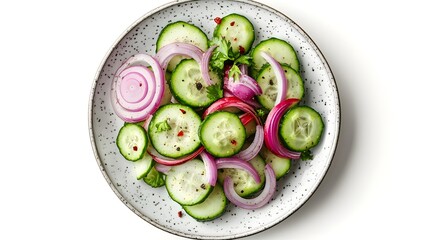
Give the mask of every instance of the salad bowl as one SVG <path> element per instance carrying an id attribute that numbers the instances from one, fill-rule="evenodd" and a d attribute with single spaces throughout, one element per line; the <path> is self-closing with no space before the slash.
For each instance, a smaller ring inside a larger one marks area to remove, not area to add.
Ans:
<path id="1" fill-rule="evenodd" d="M 179 236 L 198 239 L 230 239 L 248 236 L 261 232 L 281 222 L 293 214 L 313 195 L 327 173 L 334 156 L 339 136 L 340 124 L 340 99 L 334 76 L 320 49 L 301 27 L 284 14 L 258 2 L 246 0 L 209 0 L 203 1 L 183 0 L 169 3 L 159 7 L 147 13 L 130 26 L 108 50 L 96 74 L 90 94 L 89 109 L 89 133 L 95 157 L 102 174 L 116 195 L 133 213 L 160 229 Z M 254 210 L 241 209 L 230 203 L 222 216 L 210 221 L 200 222 L 185 214 L 181 206 L 171 200 L 165 188 L 153 188 L 134 177 L 132 162 L 127 161 L 121 156 L 115 143 L 118 132 L 124 123 L 115 113 L 110 101 L 110 91 L 115 72 L 128 58 L 140 53 L 155 54 L 157 36 L 167 24 L 177 21 L 189 22 L 202 29 L 210 39 L 216 25 L 215 18 L 224 16 L 234 12 L 247 17 L 254 25 L 256 38 L 254 44 L 273 36 L 289 42 L 296 50 L 300 63 L 300 73 L 304 82 L 305 92 L 303 103 L 317 110 L 321 115 L 326 126 L 319 145 L 313 150 L 314 159 L 310 160 L 294 160 L 288 174 L 278 181 L 276 191 L 271 200 L 264 207 Z"/>

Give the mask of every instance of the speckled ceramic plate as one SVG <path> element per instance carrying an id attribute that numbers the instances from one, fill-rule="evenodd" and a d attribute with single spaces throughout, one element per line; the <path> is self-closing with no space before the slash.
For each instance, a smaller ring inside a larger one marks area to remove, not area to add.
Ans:
<path id="1" fill-rule="evenodd" d="M 170 233 L 190 238 L 211 239 L 227 239 L 248 236 L 265 230 L 282 221 L 300 208 L 316 190 L 327 172 L 333 158 L 339 134 L 340 118 L 339 96 L 333 75 L 326 61 L 318 47 L 300 27 L 285 15 L 265 5 L 253 1 L 237 0 L 233 1 L 207 0 L 205 1 L 177 1 L 160 7 L 148 13 L 132 25 L 109 50 L 97 73 L 91 92 L 89 107 L 89 116 L 90 136 L 97 161 L 102 173 L 114 192 L 133 212 L 151 224 Z M 320 112 L 326 125 L 322 140 L 314 151 L 315 158 L 311 161 L 296 161 L 288 175 L 279 181 L 274 198 L 264 207 L 258 210 L 251 211 L 238 208 L 230 203 L 224 215 L 214 221 L 198 222 L 186 215 L 180 218 L 177 213 L 182 210 L 180 206 L 171 200 L 164 188 L 154 189 L 135 179 L 131 162 L 126 161 L 119 153 L 115 144 L 117 133 L 123 123 L 113 112 L 110 102 L 109 89 L 115 72 L 124 61 L 133 55 L 142 52 L 154 54 L 157 36 L 166 24 L 180 20 L 192 23 L 202 29 L 210 37 L 215 26 L 214 17 L 224 16 L 231 13 L 237 13 L 245 16 L 251 20 L 255 27 L 256 35 L 255 43 L 273 36 L 283 39 L 292 44 L 299 56 L 306 92 L 304 103 L 311 106 Z"/>

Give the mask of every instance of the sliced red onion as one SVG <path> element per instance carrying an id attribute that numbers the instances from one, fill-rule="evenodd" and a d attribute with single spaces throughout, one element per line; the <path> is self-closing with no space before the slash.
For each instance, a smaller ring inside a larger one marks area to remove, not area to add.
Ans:
<path id="1" fill-rule="evenodd" d="M 276 179 L 274 171 L 268 163 L 265 167 L 264 171 L 266 178 L 265 186 L 263 190 L 257 197 L 250 199 L 240 197 L 236 192 L 234 188 L 234 182 L 230 177 L 226 177 L 224 181 L 224 191 L 227 198 L 231 202 L 241 208 L 252 210 L 260 208 L 267 204 L 273 196 L 276 190 Z"/>
<path id="2" fill-rule="evenodd" d="M 241 74 L 239 78 L 237 79 L 229 75 L 229 73 L 231 66 L 227 66 L 225 69 L 224 82 L 224 89 L 229 91 L 233 95 L 244 101 L 248 101 L 252 99 L 256 95 L 262 94 L 262 90 L 259 85 L 254 79 L 247 75 L 247 66 L 243 64 L 239 66 Z"/>
<path id="3" fill-rule="evenodd" d="M 253 107 L 246 103 L 245 103 L 236 97 L 225 97 L 218 100 L 208 107 L 204 113 L 203 114 L 203 118 L 204 118 L 209 114 L 222 109 L 230 107 L 235 107 L 243 111 L 252 115 L 253 117 L 257 122 L 257 124 L 262 125 L 261 121 L 257 115 Z"/>
<path id="4" fill-rule="evenodd" d="M 151 90 L 155 88 L 155 77 L 152 71 L 147 68 L 148 67 L 138 65 L 140 66 L 132 66 L 126 69 L 120 73 L 117 79 L 116 84 L 116 96 L 119 104 L 124 108 L 130 111 L 139 111 L 145 108 L 149 105 L 153 98 L 155 91 Z"/>
<path id="5" fill-rule="evenodd" d="M 263 145 L 264 141 L 264 130 L 262 126 L 257 124 L 256 129 L 256 130 L 252 144 L 244 150 L 240 152 L 234 156 L 245 161 L 249 161 L 255 157 L 257 156 Z"/>
<path id="6" fill-rule="evenodd" d="M 204 163 L 206 170 L 206 174 L 208 183 L 212 186 L 214 186 L 216 185 L 217 177 L 217 168 L 216 163 L 214 157 L 205 151 L 201 151 L 200 155 Z"/>
<path id="7" fill-rule="evenodd" d="M 254 119 L 252 115 L 249 113 L 245 113 L 239 116 L 240 120 L 241 121 L 243 125 L 247 125 L 248 124 Z"/>
<path id="8" fill-rule="evenodd" d="M 164 73 L 157 60 L 147 54 L 142 53 L 129 58 L 117 71 L 113 80 L 110 94 L 113 109 L 118 117 L 119 117 L 126 122 L 139 122 L 144 120 L 158 108 L 165 90 L 164 80 Z M 130 91 L 126 91 L 127 87 L 130 88 L 131 86 L 136 87 L 142 87 L 147 86 L 147 90 Z M 149 64 L 153 70 L 152 74 L 148 73 L 145 64 Z"/>
<path id="9" fill-rule="evenodd" d="M 215 45 L 212 45 L 207 51 L 203 53 L 201 63 L 201 70 L 202 76 L 205 81 L 207 84 L 208 85 L 212 85 L 213 83 L 213 82 L 210 77 L 209 72 L 209 64 L 211 56 L 214 50 L 215 49 L 219 46 Z"/>
<path id="10" fill-rule="evenodd" d="M 279 131 L 279 124 L 281 119 L 285 113 L 290 107 L 299 102 L 299 99 L 287 99 L 274 106 L 274 107 L 269 113 L 266 120 L 264 130 L 264 134 L 265 144 L 268 149 L 276 155 L 283 158 L 300 159 L 300 152 L 295 152 L 290 150 L 286 148 L 280 143 L 278 131 Z"/>
<path id="11" fill-rule="evenodd" d="M 169 166 L 158 163 L 156 163 L 155 166 L 154 166 L 157 171 L 167 175 L 168 171 L 170 170 L 172 166 Z"/>
<path id="12" fill-rule="evenodd" d="M 166 70 L 167 66 L 169 62 L 173 57 L 178 55 L 187 57 L 195 59 L 198 63 L 199 64 L 201 65 L 203 55 L 203 51 L 199 48 L 196 46 L 191 44 L 185 43 L 174 42 L 166 45 L 161 48 L 160 48 L 155 57 L 159 61 L 162 68 L 162 69 Z"/>
<path id="13" fill-rule="evenodd" d="M 278 104 L 285 99 L 287 95 L 288 81 L 285 75 L 284 71 L 279 62 L 275 60 L 272 56 L 265 52 L 261 52 L 261 56 L 270 64 L 273 69 L 274 72 L 277 80 L 277 87 L 278 91 L 275 103 L 273 104 L 276 105 Z"/>
<path id="14" fill-rule="evenodd" d="M 161 164 L 169 166 L 173 166 L 178 165 L 187 161 L 193 159 L 201 153 L 204 149 L 205 148 L 201 147 L 194 152 L 181 158 L 176 159 L 167 157 L 164 156 L 159 153 L 149 144 L 147 148 L 147 153 L 150 154 L 155 161 Z"/>
<path id="15" fill-rule="evenodd" d="M 247 172 L 252 176 L 255 181 L 255 182 L 260 183 L 261 181 L 260 177 L 258 173 L 254 167 L 248 162 L 240 159 L 238 158 L 233 157 L 229 158 L 222 158 L 216 159 L 216 163 L 217 169 L 228 168 L 232 168 L 245 170 Z"/>

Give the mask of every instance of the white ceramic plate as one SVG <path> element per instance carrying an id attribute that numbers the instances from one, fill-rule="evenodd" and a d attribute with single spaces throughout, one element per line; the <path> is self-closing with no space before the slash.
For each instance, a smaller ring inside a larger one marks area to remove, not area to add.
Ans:
<path id="1" fill-rule="evenodd" d="M 300 208 L 316 190 L 327 172 L 333 158 L 339 134 L 340 120 L 340 106 L 337 88 L 332 72 L 318 47 L 300 27 L 285 15 L 271 8 L 257 2 L 242 0 L 229 1 L 215 0 L 205 1 L 177 1 L 160 7 L 148 13 L 132 25 L 108 52 L 97 73 L 91 92 L 89 107 L 89 117 L 90 135 L 96 159 L 103 175 L 112 189 L 130 210 L 151 224 L 170 233 L 190 238 L 211 239 L 227 239 L 248 236 L 267 229 L 280 222 Z M 277 191 L 269 204 L 258 210 L 251 211 L 238 208 L 230 203 L 224 215 L 214 221 L 198 222 L 189 216 L 178 217 L 178 212 L 183 209 L 169 198 L 165 188 L 154 189 L 135 179 L 131 162 L 126 161 L 118 152 L 115 142 L 118 131 L 123 123 L 114 113 L 110 104 L 110 86 L 115 72 L 124 61 L 133 55 L 142 52 L 154 54 L 157 36 L 166 24 L 180 20 L 192 23 L 202 29 L 211 38 L 215 25 L 214 18 L 224 16 L 231 13 L 236 13 L 246 16 L 254 24 L 256 36 L 255 43 L 273 36 L 286 40 L 295 48 L 299 57 L 306 91 L 304 104 L 309 105 L 321 113 L 325 123 L 325 130 L 321 142 L 314 150 L 314 159 L 310 161 L 296 161 L 288 175 L 278 182 Z"/>

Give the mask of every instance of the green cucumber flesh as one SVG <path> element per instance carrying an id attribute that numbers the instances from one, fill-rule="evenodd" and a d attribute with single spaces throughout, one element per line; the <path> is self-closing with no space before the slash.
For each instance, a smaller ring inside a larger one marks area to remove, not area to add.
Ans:
<path id="1" fill-rule="evenodd" d="M 283 40 L 276 38 L 271 38 L 266 40 L 262 41 L 253 49 L 252 53 L 253 65 L 255 69 L 259 70 L 267 63 L 265 59 L 261 56 L 261 52 L 265 52 L 272 56 L 277 61 L 282 64 L 286 64 L 298 72 L 299 72 L 300 68 L 300 64 L 296 53 L 294 49 L 290 44 Z"/>
<path id="2" fill-rule="evenodd" d="M 141 125 L 132 123 L 127 123 L 129 124 L 124 124 L 121 128 L 119 132 L 116 140 L 116 144 L 122 156 L 126 159 L 130 161 L 136 161 L 142 158 L 146 150 L 148 143 L 147 135 L 145 130 Z"/>
<path id="3" fill-rule="evenodd" d="M 321 115 L 316 111 L 312 108 L 308 106 L 297 106 L 292 108 L 285 114 L 281 120 L 280 124 L 279 133 L 282 139 L 286 146 L 292 150 L 302 152 L 311 149 L 319 143 L 324 128 L 324 124 Z"/>
<path id="4" fill-rule="evenodd" d="M 202 123 L 199 130 L 199 134 L 201 142 L 209 153 L 216 157 L 228 157 L 233 155 L 239 152 L 242 148 L 245 142 L 246 138 L 246 133 L 245 128 L 237 115 L 229 112 L 222 111 L 218 111 L 208 115 Z"/>
<path id="5" fill-rule="evenodd" d="M 199 221 L 209 221 L 214 219 L 220 216 L 225 212 L 228 202 L 222 187 L 217 183 L 213 190 L 207 198 L 201 203 L 190 206 L 183 206 L 183 208 L 186 212 L 190 216 Z"/>
<path id="6" fill-rule="evenodd" d="M 261 71 L 258 76 L 256 80 L 261 88 L 262 90 L 262 94 L 256 97 L 259 102 L 263 106 L 268 109 L 272 109 L 276 100 L 278 92 L 277 85 L 277 79 L 273 70 L 270 65 L 266 65 Z M 287 94 L 286 98 L 291 98 L 302 99 L 304 95 L 304 84 L 300 74 L 290 67 L 285 65 L 282 65 L 288 83 Z"/>
<path id="7" fill-rule="evenodd" d="M 193 159 L 182 164 L 174 166 L 169 170 L 166 176 L 165 183 L 166 188 L 168 193 L 173 200 L 182 205 L 188 206 L 197 204 L 203 202 L 209 195 L 213 188 L 207 181 L 205 165 L 201 160 L 197 159 Z"/>
<path id="8" fill-rule="evenodd" d="M 169 104 L 161 107 L 155 112 L 149 125 L 148 134 L 152 145 L 161 155 L 172 158 L 179 158 L 195 151 L 200 145 L 200 141 L 198 135 L 198 130 L 201 123 L 201 118 L 193 109 L 188 106 L 180 104 Z"/>

